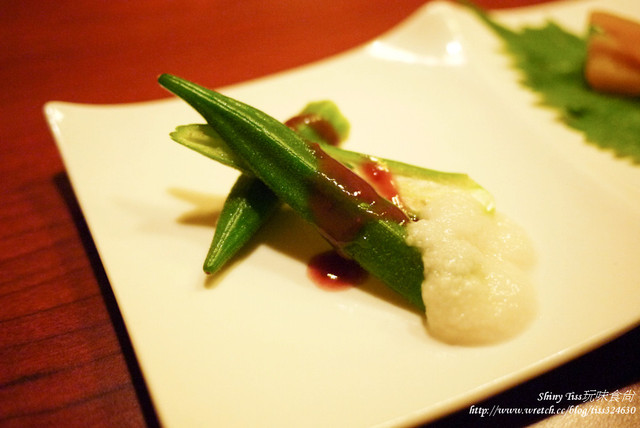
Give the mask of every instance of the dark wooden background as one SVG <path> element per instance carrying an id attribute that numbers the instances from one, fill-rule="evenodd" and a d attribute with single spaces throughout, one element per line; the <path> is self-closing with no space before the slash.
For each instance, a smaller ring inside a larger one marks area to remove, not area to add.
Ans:
<path id="1" fill-rule="evenodd" d="M 129 427 L 159 425 L 114 298 L 41 111 L 45 101 L 54 100 L 90 103 L 122 103 L 156 99 L 169 96 L 155 83 L 158 73 L 170 72 L 215 88 L 305 64 L 364 43 L 386 31 L 417 9 L 425 0 L 382 1 L 376 0 L 223 1 L 215 0 L 64 1 L 21 0 L 0 2 L 0 427 L 84 426 Z M 640 403 L 639 330 L 635 329 L 612 343 L 554 371 L 492 399 L 483 405 L 536 406 L 537 395 L 545 391 L 636 390 L 635 404 Z M 541 0 L 475 0 L 482 7 L 499 8 L 536 4 Z M 479 418 L 470 416 L 467 409 L 439 422 L 437 426 L 480 424 Z M 539 421 L 540 417 L 521 418 L 500 420 L 514 426 Z"/>

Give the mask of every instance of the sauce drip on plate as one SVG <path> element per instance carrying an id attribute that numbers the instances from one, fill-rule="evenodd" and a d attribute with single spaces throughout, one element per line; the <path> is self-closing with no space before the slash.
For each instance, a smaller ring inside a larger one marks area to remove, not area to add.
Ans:
<path id="1" fill-rule="evenodd" d="M 337 291 L 361 284 L 367 279 L 368 273 L 360 267 L 358 263 L 352 260 L 343 257 L 336 251 L 332 250 L 315 255 L 309 262 L 307 270 L 308 276 L 320 287 L 327 290 Z"/>

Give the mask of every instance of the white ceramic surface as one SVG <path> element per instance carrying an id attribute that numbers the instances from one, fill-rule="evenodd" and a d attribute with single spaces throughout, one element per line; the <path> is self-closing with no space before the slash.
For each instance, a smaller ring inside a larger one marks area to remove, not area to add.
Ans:
<path id="1" fill-rule="evenodd" d="M 520 87 L 506 57 L 499 53 L 500 43 L 487 28 L 465 10 L 448 3 L 430 3 L 391 32 L 366 45 L 320 63 L 221 90 L 285 120 L 310 100 L 333 99 L 353 124 L 347 148 L 444 170 L 467 172 L 495 195 L 499 209 L 529 230 L 539 257 L 534 277 L 539 295 L 539 314 L 531 327 L 516 339 L 497 346 L 465 348 L 438 343 L 427 334 L 422 317 L 372 281 L 362 287 L 341 292 L 322 291 L 306 277 L 306 261 L 328 246 L 306 225 L 287 212 L 276 218 L 253 250 L 215 281 L 206 279 L 200 268 L 213 232 L 212 224 L 237 173 L 171 142 L 167 134 L 177 125 L 203 121 L 184 103 L 176 99 L 129 105 L 98 106 L 51 102 L 44 109 L 114 291 L 160 419 L 166 427 L 350 427 L 391 426 L 428 421 L 529 379 L 601 344 L 637 324 L 640 318 L 640 168 L 586 144 L 580 135 L 553 120 L 553 113 L 534 107 L 535 96 Z M 598 6 L 640 18 L 637 0 L 610 0 L 596 2 L 565 2 L 498 13 L 499 20 L 510 25 L 537 24 L 549 16 L 572 30 L 583 31 L 588 10 Z"/>

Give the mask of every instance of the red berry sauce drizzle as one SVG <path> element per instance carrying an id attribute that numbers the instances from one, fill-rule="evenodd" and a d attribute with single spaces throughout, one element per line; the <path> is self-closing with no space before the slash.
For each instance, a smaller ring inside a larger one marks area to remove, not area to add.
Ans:
<path id="1" fill-rule="evenodd" d="M 316 144 L 310 143 L 318 160 L 318 168 L 321 173 L 336 178 L 344 192 L 367 203 L 371 208 L 369 215 L 394 221 L 401 224 L 409 219 L 402 210 L 400 199 L 391 173 L 381 164 L 372 159 L 360 166 L 360 170 L 365 179 L 353 174 L 349 169 L 329 156 Z M 340 290 L 361 284 L 368 278 L 368 274 L 356 261 L 343 257 L 336 249 L 315 255 L 309 262 L 307 272 L 309 277 L 320 287 L 327 290 Z M 321 191 L 311 196 L 310 205 L 319 226 L 328 241 L 337 246 L 353 239 L 367 220 L 366 216 L 356 216 L 355 221 L 353 213 L 349 213 L 342 207 L 330 202 L 330 198 L 325 198 Z M 285 124 L 294 130 L 303 124 L 311 127 L 328 142 L 332 145 L 336 145 L 340 142 L 337 132 L 329 122 L 316 115 L 300 115 L 288 120 Z"/>

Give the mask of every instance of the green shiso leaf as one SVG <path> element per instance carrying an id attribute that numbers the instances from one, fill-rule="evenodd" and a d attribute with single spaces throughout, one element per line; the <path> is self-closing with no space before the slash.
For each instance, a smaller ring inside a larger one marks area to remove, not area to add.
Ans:
<path id="1" fill-rule="evenodd" d="M 549 21 L 543 26 L 535 28 L 527 27 L 517 31 L 509 29 L 493 20 L 483 10 L 470 6 L 478 15 L 503 40 L 506 51 L 513 59 L 513 65 L 522 72 L 522 83 L 540 95 L 541 105 L 557 110 L 558 119 L 576 130 L 581 131 L 587 141 L 612 152 L 618 157 L 631 159 L 634 163 L 640 163 L 640 98 L 635 98 L 611 95 L 592 90 L 586 82 L 583 71 L 587 53 L 588 30 L 585 35 L 579 36 L 569 33 L 554 22 Z"/>

